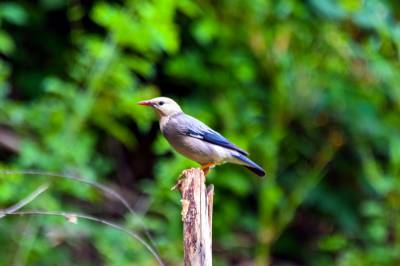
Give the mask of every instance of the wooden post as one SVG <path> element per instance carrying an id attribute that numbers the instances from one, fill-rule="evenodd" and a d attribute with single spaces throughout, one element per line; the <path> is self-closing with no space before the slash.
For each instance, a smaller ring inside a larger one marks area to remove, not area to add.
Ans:
<path id="1" fill-rule="evenodd" d="M 182 213 L 181 211 L 183 226 L 184 258 L 184 266 L 212 266 L 212 221 L 213 199 L 214 188 L 211 184 L 206 190 L 204 172 L 200 169 L 192 168 L 183 171 L 181 178 L 178 182 L 177 187 L 181 193 Z"/>

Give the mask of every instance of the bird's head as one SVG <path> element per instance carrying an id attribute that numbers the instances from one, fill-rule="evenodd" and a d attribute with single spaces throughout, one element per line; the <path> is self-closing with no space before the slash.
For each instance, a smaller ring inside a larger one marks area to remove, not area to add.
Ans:
<path id="1" fill-rule="evenodd" d="M 169 98 L 165 97 L 159 97 L 148 100 L 139 102 L 138 105 L 150 106 L 154 108 L 159 116 L 161 117 L 173 115 L 182 112 L 182 110 L 178 104 L 173 100 Z"/>

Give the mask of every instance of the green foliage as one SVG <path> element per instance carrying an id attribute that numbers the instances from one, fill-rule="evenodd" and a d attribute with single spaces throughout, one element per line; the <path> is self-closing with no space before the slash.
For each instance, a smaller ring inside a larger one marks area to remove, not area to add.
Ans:
<path id="1" fill-rule="evenodd" d="M 150 110 L 136 105 L 138 101 L 161 95 L 171 96 L 179 101 L 186 112 L 199 118 L 251 153 L 251 157 L 267 169 L 267 179 L 258 179 L 245 169 L 231 165 L 218 166 L 207 179 L 216 186 L 214 225 L 215 265 L 254 263 L 262 265 L 290 262 L 311 265 L 397 265 L 400 259 L 399 205 L 400 201 L 400 121 L 399 58 L 400 40 L 399 5 L 397 1 L 362 0 L 258 1 L 208 1 L 140 0 L 79 2 L 45 0 L 33 5 L 28 1 L 0 3 L 0 167 L 4 169 L 36 169 L 69 174 L 104 183 L 125 195 L 140 213 L 133 217 L 117 202 L 79 183 L 22 175 L 0 175 L 0 209 L 14 204 L 44 182 L 51 182 L 51 189 L 32 203 L 31 208 L 89 213 L 116 221 L 144 235 L 144 221 L 162 258 L 170 265 L 179 265 L 182 259 L 182 241 L 179 194 L 170 191 L 181 171 L 196 164 L 173 152 L 157 130 L 156 118 Z M 7 218 L 0 219 L 1 264 L 34 265 L 102 265 L 155 265 L 155 259 L 139 244 L 113 229 L 79 221 L 78 226 L 42 217 Z"/>

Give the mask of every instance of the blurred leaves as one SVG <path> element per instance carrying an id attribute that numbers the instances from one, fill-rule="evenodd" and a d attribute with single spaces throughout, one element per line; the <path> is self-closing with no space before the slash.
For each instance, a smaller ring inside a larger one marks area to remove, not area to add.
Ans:
<path id="1" fill-rule="evenodd" d="M 17 3 L 9 2 L 4 2 L 0 4 L 0 21 L 4 20 L 10 23 L 15 24 L 20 26 L 26 23 L 28 19 L 28 15 L 27 11 L 23 8 L 23 6 Z"/>

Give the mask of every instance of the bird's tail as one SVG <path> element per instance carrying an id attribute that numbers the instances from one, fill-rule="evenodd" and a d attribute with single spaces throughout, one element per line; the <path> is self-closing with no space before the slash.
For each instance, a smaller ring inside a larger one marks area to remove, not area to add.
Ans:
<path id="1" fill-rule="evenodd" d="M 266 173 L 265 173 L 264 169 L 252 161 L 247 157 L 241 154 L 234 154 L 233 157 L 240 161 L 240 163 L 257 175 L 261 177 L 264 177 Z"/>

